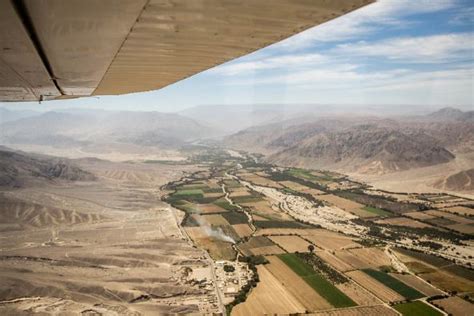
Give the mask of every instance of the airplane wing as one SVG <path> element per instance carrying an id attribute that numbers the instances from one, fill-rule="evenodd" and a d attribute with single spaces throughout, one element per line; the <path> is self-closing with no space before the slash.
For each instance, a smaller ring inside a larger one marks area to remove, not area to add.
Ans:
<path id="1" fill-rule="evenodd" d="M 233 59 L 242 56 L 371 3 L 375 0 L 141 0 L 0 0 L 0 101 L 24 101 L 45 100 L 95 95 L 111 95 L 156 90 Z"/>

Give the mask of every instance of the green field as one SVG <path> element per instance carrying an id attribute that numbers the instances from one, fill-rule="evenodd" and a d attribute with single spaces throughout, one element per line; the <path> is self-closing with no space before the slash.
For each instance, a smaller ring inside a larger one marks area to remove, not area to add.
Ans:
<path id="1" fill-rule="evenodd" d="M 375 207 L 366 206 L 362 208 L 362 209 L 371 213 L 382 216 L 389 216 L 393 214 L 389 212 Z"/>
<path id="2" fill-rule="evenodd" d="M 364 269 L 361 270 L 370 276 L 388 287 L 406 298 L 411 300 L 421 298 L 425 296 L 421 293 L 405 284 L 397 279 L 384 272 L 371 269 Z"/>
<path id="3" fill-rule="evenodd" d="M 248 219 L 246 215 L 242 212 L 236 211 L 231 211 L 233 212 L 228 212 L 221 214 L 231 225 L 237 224 L 241 224 L 248 223 Z"/>
<path id="4" fill-rule="evenodd" d="M 224 180 L 224 184 L 228 187 L 230 188 L 234 188 L 241 187 L 240 183 L 238 181 L 234 180 Z"/>
<path id="5" fill-rule="evenodd" d="M 263 200 L 264 199 L 259 196 L 251 195 L 247 195 L 249 196 L 245 196 L 231 197 L 232 201 L 237 204 L 246 203 L 258 202 Z"/>
<path id="6" fill-rule="evenodd" d="M 270 220 L 263 221 L 265 220 L 254 221 L 254 225 L 259 228 L 263 229 L 268 228 L 311 228 L 311 226 L 306 224 L 295 221 L 283 221 L 270 219 Z M 262 215 L 258 214 L 258 215 L 263 217 Z"/>
<path id="7" fill-rule="evenodd" d="M 323 175 L 317 176 L 310 173 L 312 172 L 307 170 L 301 169 L 290 169 L 287 173 L 295 177 L 317 182 L 332 182 L 335 180 L 330 176 L 326 175 L 322 176 Z"/>
<path id="8" fill-rule="evenodd" d="M 214 201 L 213 204 L 214 204 L 221 207 L 222 208 L 231 211 L 236 211 L 240 209 L 236 206 L 231 204 L 224 198 L 219 198 L 219 199 Z"/>
<path id="9" fill-rule="evenodd" d="M 416 302 L 411 302 L 399 304 L 392 307 L 395 309 L 403 315 L 406 316 L 439 316 L 443 315 L 443 314 L 426 304 L 420 301 L 414 301 Z"/>
<path id="10" fill-rule="evenodd" d="M 356 306 L 356 303 L 347 296 L 317 272 L 308 264 L 299 258 L 294 254 L 282 254 L 277 256 L 297 274 L 320 295 L 332 305 L 338 308 Z"/>
<path id="11" fill-rule="evenodd" d="M 200 183 L 194 183 L 192 184 L 187 184 L 181 185 L 181 188 L 186 190 L 203 189 L 209 188 L 208 185 Z"/>
<path id="12" fill-rule="evenodd" d="M 175 193 L 174 194 L 175 196 L 198 195 L 203 196 L 204 193 L 203 190 L 199 189 L 182 189 L 184 190 L 179 190 Z"/>

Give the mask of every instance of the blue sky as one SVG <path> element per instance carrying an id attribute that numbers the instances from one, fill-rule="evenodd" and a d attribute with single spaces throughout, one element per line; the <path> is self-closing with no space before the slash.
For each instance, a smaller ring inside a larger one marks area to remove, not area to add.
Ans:
<path id="1" fill-rule="evenodd" d="M 23 104 L 23 108 L 49 109 L 71 107 L 141 110 L 174 111 L 202 104 L 286 104 L 303 103 L 307 104 L 396 105 L 430 106 L 436 108 L 443 106 L 454 106 L 471 110 L 474 106 L 474 4 L 472 0 L 381 0 L 376 3 L 311 29 L 251 54 L 199 74 L 158 91 L 120 96 L 46 102 L 42 104 Z"/>

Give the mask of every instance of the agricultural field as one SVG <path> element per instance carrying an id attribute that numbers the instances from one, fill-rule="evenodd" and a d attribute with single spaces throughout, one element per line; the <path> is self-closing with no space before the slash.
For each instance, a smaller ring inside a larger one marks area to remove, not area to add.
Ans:
<path id="1" fill-rule="evenodd" d="M 333 306 L 320 295 L 306 282 L 286 264 L 281 259 L 276 256 L 267 256 L 269 263 L 266 267 L 287 289 L 287 290 L 297 298 L 307 310 L 312 311 L 332 308 Z"/>
<path id="2" fill-rule="evenodd" d="M 393 308 L 397 310 L 399 312 L 404 316 L 420 316 L 418 315 L 427 316 L 442 316 L 443 314 L 429 305 L 421 301 L 413 301 L 415 302 L 410 302 L 398 304 L 393 306 Z"/>
<path id="3" fill-rule="evenodd" d="M 270 239 L 276 244 L 286 251 L 291 253 L 296 252 L 309 252 L 308 248 L 311 244 L 305 240 L 298 236 L 270 236 L 269 239 Z"/>
<path id="4" fill-rule="evenodd" d="M 354 267 L 348 263 L 347 263 L 336 256 L 329 251 L 316 251 L 316 254 L 320 257 L 331 266 L 340 271 L 343 272 L 354 270 Z"/>
<path id="5" fill-rule="evenodd" d="M 316 316 L 383 316 L 398 316 L 399 314 L 394 310 L 386 306 L 382 305 L 377 305 L 375 306 L 360 306 L 349 308 L 332 310 L 328 310 L 321 312 L 311 313 L 311 315 Z"/>
<path id="6" fill-rule="evenodd" d="M 418 299 L 424 297 L 424 295 L 418 291 L 410 287 L 401 281 L 393 277 L 389 274 L 384 272 L 372 269 L 363 269 L 362 271 L 369 275 L 378 281 L 396 292 L 401 295 L 410 300 Z"/>
<path id="7" fill-rule="evenodd" d="M 418 212 L 413 212 L 405 213 L 404 215 L 417 220 L 430 220 L 436 218 L 436 216 L 430 215 L 426 212 L 420 211 L 416 211 Z"/>
<path id="8" fill-rule="evenodd" d="M 232 315 L 235 316 L 261 315 L 266 314 L 280 314 L 305 313 L 306 309 L 300 301 L 267 269 L 266 265 L 257 265 L 257 271 L 260 280 L 255 288 L 250 293 L 245 302 L 237 305 L 232 310 Z"/>
<path id="9" fill-rule="evenodd" d="M 277 182 L 265 177 L 252 173 L 246 173 L 242 174 L 239 174 L 239 177 L 246 181 L 256 185 L 265 186 L 279 189 L 283 188 L 282 185 Z"/>
<path id="10" fill-rule="evenodd" d="M 334 174 L 335 173 L 325 172 L 313 171 L 302 169 L 294 168 L 292 168 L 288 170 L 288 174 L 297 178 L 303 179 L 308 181 L 322 185 L 326 185 L 333 182 L 336 182 L 339 177 Z"/>
<path id="11" fill-rule="evenodd" d="M 391 216 L 392 214 L 392 213 L 382 209 L 375 207 L 367 206 L 365 206 L 361 209 L 363 210 L 372 213 L 372 214 L 385 217 L 386 216 Z"/>
<path id="12" fill-rule="evenodd" d="M 451 229 L 455 230 L 461 233 L 468 234 L 474 234 L 474 220 L 461 216 L 453 214 L 449 212 L 438 211 L 436 210 L 432 210 L 430 211 L 426 211 L 427 214 L 435 217 L 435 218 L 427 220 L 426 221 L 432 224 L 445 227 Z"/>
<path id="13" fill-rule="evenodd" d="M 344 293 L 358 305 L 361 306 L 366 306 L 377 305 L 383 302 L 377 298 L 372 294 L 351 280 L 347 282 L 334 285 Z"/>
<path id="14" fill-rule="evenodd" d="M 217 226 L 222 226 L 229 225 L 229 224 L 225 218 L 221 215 L 219 214 L 210 214 L 206 215 L 203 215 L 199 216 L 199 218 L 210 225 Z"/>
<path id="15" fill-rule="evenodd" d="M 386 255 L 382 249 L 373 247 L 371 248 L 357 248 L 335 251 L 333 253 L 339 260 L 343 262 L 354 270 L 362 269 L 367 268 L 376 268 L 384 266 L 390 266 L 391 264 L 390 259 Z"/>
<path id="16" fill-rule="evenodd" d="M 237 203 L 243 207 L 248 209 L 252 215 L 257 215 L 262 217 L 268 220 L 285 221 L 292 221 L 292 218 L 288 215 L 280 210 L 277 206 L 272 206 L 270 202 L 264 199 L 260 198 L 258 200 L 246 202 L 248 201 L 242 202 L 237 199 L 232 199 L 234 203 Z"/>
<path id="17" fill-rule="evenodd" d="M 395 251 L 400 254 L 398 256 L 410 270 L 426 281 L 443 290 L 450 292 L 474 292 L 474 273 L 472 270 L 455 265 L 448 260 L 424 253 L 398 248 Z"/>
<path id="18" fill-rule="evenodd" d="M 385 219 L 374 221 L 378 224 L 388 225 L 399 226 L 406 226 L 410 227 L 417 228 L 434 227 L 425 223 L 408 218 L 402 217 L 394 217 L 392 218 Z"/>
<path id="19" fill-rule="evenodd" d="M 215 260 L 233 260 L 236 255 L 231 242 L 222 240 L 217 237 L 211 236 L 210 237 L 209 232 L 198 226 L 199 227 L 186 227 L 185 230 L 190 237 L 200 248 L 204 249 L 209 252 L 210 256 Z"/>
<path id="20" fill-rule="evenodd" d="M 239 237 L 242 238 L 250 236 L 253 232 L 251 228 L 248 224 L 234 224 L 236 225 L 232 225 L 232 227 Z"/>
<path id="21" fill-rule="evenodd" d="M 465 207 L 461 206 L 452 206 L 454 207 L 450 207 L 442 209 L 442 211 L 447 212 L 458 215 L 469 216 L 474 216 L 474 208 Z"/>
<path id="22" fill-rule="evenodd" d="M 191 204 L 191 208 L 192 206 L 198 213 L 205 214 L 222 213 L 227 212 L 227 210 L 218 205 L 214 204 Z"/>
<path id="23" fill-rule="evenodd" d="M 309 265 L 294 254 L 283 254 L 278 256 L 279 258 L 304 280 L 320 295 L 329 302 L 332 306 L 340 308 L 341 307 L 347 307 L 356 306 L 355 302 L 331 283 L 318 273 Z"/>
<path id="24" fill-rule="evenodd" d="M 249 256 L 254 255 L 265 255 L 280 254 L 285 252 L 284 250 L 275 244 L 269 239 L 265 237 L 261 236 L 259 237 L 251 237 L 249 240 L 238 245 L 239 250 L 245 255 Z"/>
<path id="25" fill-rule="evenodd" d="M 348 190 L 344 191 L 335 191 L 334 193 L 343 198 L 356 202 L 365 206 L 369 206 L 390 212 L 390 213 L 399 214 L 416 211 L 419 210 L 422 204 L 416 203 L 404 202 L 400 202 L 389 197 L 384 195 L 369 194 L 360 190 Z"/>
<path id="26" fill-rule="evenodd" d="M 360 247 L 360 244 L 354 241 L 353 238 L 334 232 L 322 229 L 312 229 L 310 234 L 305 237 L 308 240 L 315 245 L 321 248 L 330 250 L 351 248 Z"/>
<path id="27" fill-rule="evenodd" d="M 422 198 L 430 202 L 431 206 L 435 208 L 445 208 L 469 206 L 474 206 L 474 201 L 469 199 L 464 198 L 447 194 L 421 194 Z"/>
<path id="28" fill-rule="evenodd" d="M 182 224 L 195 245 L 206 250 L 214 260 L 233 260 L 238 253 L 239 261 L 248 262 L 260 280 L 236 295 L 230 306 L 234 315 L 312 312 L 316 314 L 324 312 L 328 315 L 396 315 L 396 311 L 384 304 L 402 306 L 401 302 L 444 294 L 441 290 L 472 293 L 473 277 L 469 271 L 454 264 L 450 261 L 422 253 L 403 253 L 396 250 L 398 259 L 419 276 L 395 273 L 404 269 L 404 265 L 398 265 L 391 252 L 386 252 L 386 245 L 392 248 L 395 240 L 408 240 L 405 244 L 434 249 L 444 240 L 465 242 L 464 235 L 454 232 L 454 225 L 469 225 L 472 219 L 456 213 L 432 209 L 427 211 L 430 202 L 416 194 L 398 194 L 377 190 L 332 173 L 291 168 L 274 168 L 252 161 L 234 169 L 228 159 L 224 165 L 214 164 L 210 173 L 195 174 L 169 188 L 169 202 L 185 213 Z M 426 240 L 441 238 L 429 244 Z M 309 245 L 315 246 L 310 253 Z M 430 281 L 431 285 L 418 277 Z"/>
<path id="29" fill-rule="evenodd" d="M 331 204 L 344 210 L 360 217 L 372 217 L 377 215 L 372 212 L 364 210 L 363 211 L 364 205 L 335 195 L 329 194 L 322 195 L 317 195 L 317 199 Z"/>
<path id="30" fill-rule="evenodd" d="M 474 282 L 461 277 L 456 276 L 450 273 L 448 273 L 442 270 L 436 270 L 436 271 L 428 273 L 419 274 L 420 277 L 434 285 L 446 291 L 451 292 L 458 292 L 462 293 L 469 292 L 474 292 Z"/>
<path id="31" fill-rule="evenodd" d="M 417 290 L 427 296 L 443 295 L 443 292 L 417 277 L 411 274 L 410 274 L 389 273 L 392 277 L 396 278 L 409 286 Z"/>
<path id="32" fill-rule="evenodd" d="M 403 296 L 373 278 L 364 272 L 359 270 L 354 270 L 356 271 L 351 271 L 346 273 L 349 277 L 376 296 L 380 299 L 385 302 L 391 303 L 395 302 L 404 301 L 405 299 Z"/>
<path id="33" fill-rule="evenodd" d="M 441 299 L 433 300 L 432 303 L 433 304 L 444 311 L 452 315 L 461 316 L 472 316 L 474 309 L 474 304 L 471 303 L 459 297 L 454 296 L 450 297 Z"/>
<path id="34" fill-rule="evenodd" d="M 348 237 L 339 233 L 321 229 L 308 228 L 308 229 L 289 228 L 285 228 L 268 228 L 257 231 L 257 235 L 288 235 L 292 234 L 304 237 L 304 239 L 308 240 L 312 243 L 317 247 L 324 249 L 332 250 L 336 249 L 347 248 L 360 247 L 360 244 L 356 243 L 351 237 Z"/>
<path id="35" fill-rule="evenodd" d="M 264 218 L 261 220 L 255 220 L 256 218 L 257 217 L 251 216 L 254 217 L 254 225 L 260 229 L 277 228 L 292 228 L 296 229 L 303 228 L 310 228 L 311 226 L 296 221 L 290 220 L 271 220 Z"/>

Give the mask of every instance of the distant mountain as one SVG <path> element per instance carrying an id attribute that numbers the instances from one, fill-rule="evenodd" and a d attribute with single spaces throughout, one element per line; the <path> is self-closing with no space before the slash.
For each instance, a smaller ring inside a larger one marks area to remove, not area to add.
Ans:
<path id="1" fill-rule="evenodd" d="M 0 151 L 0 186 L 19 187 L 29 181 L 33 181 L 37 179 L 42 179 L 51 180 L 58 179 L 74 181 L 91 181 L 95 179 L 95 176 L 88 172 L 83 170 L 72 163 L 69 160 L 28 154 L 5 150 L 3 147 Z"/>
<path id="2" fill-rule="evenodd" d="M 474 111 L 468 111 L 464 112 L 458 109 L 451 107 L 447 107 L 439 110 L 428 115 L 427 116 L 426 118 L 430 120 L 453 121 L 465 121 L 474 122 Z"/>
<path id="3" fill-rule="evenodd" d="M 379 127 L 374 125 L 360 125 L 333 132 L 318 132 L 314 136 L 308 137 L 292 146 L 268 157 L 270 162 L 288 165 L 295 161 L 306 167 L 322 167 L 327 166 L 347 168 L 356 170 L 362 173 L 383 173 L 427 166 L 447 162 L 454 158 L 454 155 L 444 148 L 437 146 L 429 136 L 421 134 L 407 134 L 397 131 Z"/>
<path id="4" fill-rule="evenodd" d="M 224 135 L 248 128 L 248 127 L 260 125 L 282 120 L 287 119 L 289 114 L 284 111 L 281 107 L 240 105 L 203 105 L 187 109 L 180 112 L 181 115 L 185 116 L 204 123 L 215 128 L 217 130 L 219 130 L 221 135 Z"/>
<path id="5" fill-rule="evenodd" d="M 12 111 L 4 108 L 0 108 L 0 124 L 6 123 L 7 122 L 14 121 L 19 119 L 34 116 L 42 114 L 39 112 L 24 110 L 18 110 Z"/>
<path id="6" fill-rule="evenodd" d="M 411 116 L 429 113 L 429 107 L 418 106 L 400 105 L 395 106 L 379 105 L 309 104 L 244 104 L 240 105 L 201 105 L 183 110 L 179 114 L 207 124 L 220 130 L 222 135 L 227 135 L 244 130 L 250 127 L 282 122 L 301 117 L 305 117 L 315 119 L 330 116 L 352 115 L 363 116 L 371 116 L 375 114 L 382 116 L 391 116 L 400 115 Z"/>
<path id="7" fill-rule="evenodd" d="M 98 123 L 94 117 L 53 112 L 48 112 L 37 116 L 25 118 L 10 122 L 0 125 L 0 141 L 4 144 L 26 144 L 49 145 L 55 146 L 75 144 L 79 143 L 86 138 L 87 130 Z"/>
<path id="8" fill-rule="evenodd" d="M 466 122 L 458 123 L 431 121 L 422 122 L 406 119 L 401 120 L 372 117 L 342 116 L 313 120 L 293 120 L 246 129 L 225 138 L 223 143 L 227 146 L 266 154 L 267 161 L 277 164 L 306 167 L 333 169 L 362 173 L 380 174 L 445 163 L 453 159 L 455 155 L 447 148 L 448 143 L 456 150 L 474 140 L 474 125 Z"/>
<path id="9" fill-rule="evenodd" d="M 206 137 L 212 134 L 213 130 L 189 118 L 174 114 L 154 112 L 111 112 L 103 111 L 96 114 L 92 112 L 76 113 L 48 112 L 41 115 L 22 119 L 0 125 L 0 141 L 4 144 L 27 144 L 61 146 L 124 143 L 146 146 L 176 147 L 186 142 Z"/>

